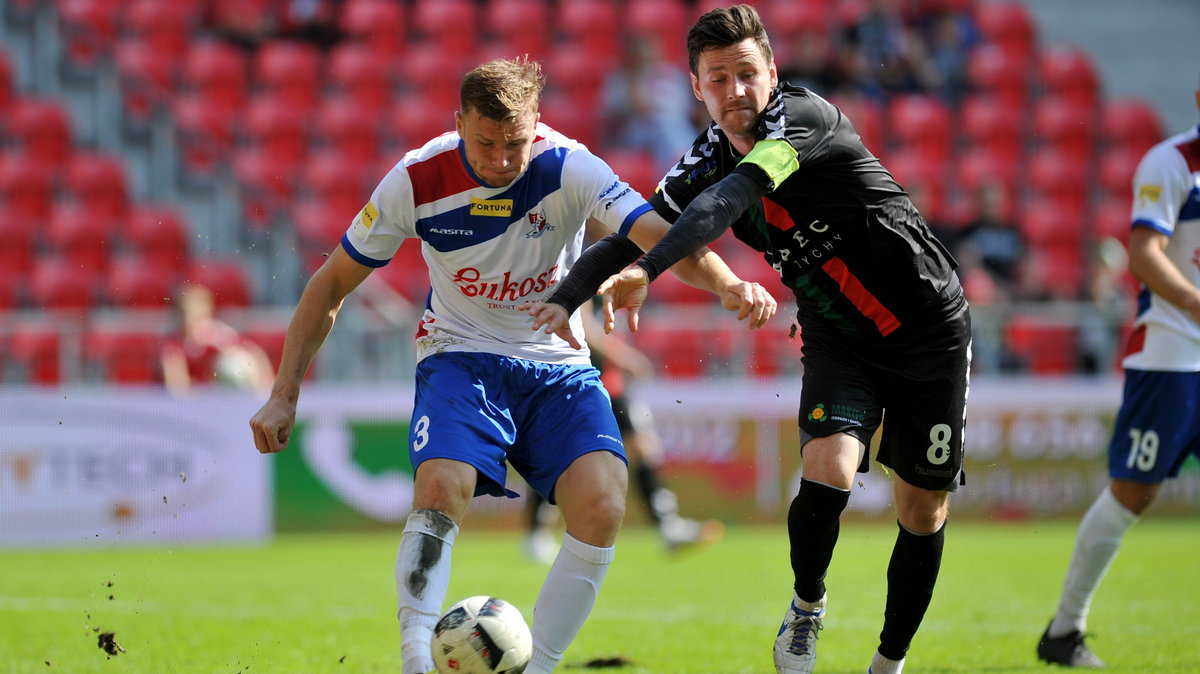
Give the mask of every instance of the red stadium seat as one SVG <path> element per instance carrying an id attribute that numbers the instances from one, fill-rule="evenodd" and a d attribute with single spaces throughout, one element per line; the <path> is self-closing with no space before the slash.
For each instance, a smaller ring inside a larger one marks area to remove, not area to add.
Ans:
<path id="1" fill-rule="evenodd" d="M 560 38 L 559 42 L 577 45 L 602 67 L 614 64 L 621 53 L 619 38 L 622 28 L 616 4 L 605 0 L 561 0 L 557 4 L 557 11 L 554 24 Z"/>
<path id="2" fill-rule="evenodd" d="M 123 42 L 117 46 L 115 56 L 124 113 L 130 126 L 134 128 L 144 128 L 151 120 L 153 114 L 164 107 L 174 93 L 176 69 L 169 55 L 160 54 L 145 40 L 138 39 Z"/>
<path id="3" fill-rule="evenodd" d="M 961 126 L 961 136 L 971 154 L 981 149 L 994 156 L 1012 160 L 1018 160 L 1024 153 L 1024 111 L 1020 108 L 1008 106 L 1001 101 L 986 95 L 974 95 L 966 98 L 960 106 L 959 119 Z"/>
<path id="4" fill-rule="evenodd" d="M 894 97 L 888 104 L 886 118 L 889 123 L 889 137 L 895 146 L 911 151 L 928 160 L 940 164 L 948 160 L 954 147 L 954 116 L 945 104 L 933 96 L 912 94 Z"/>
<path id="5" fill-rule="evenodd" d="M 415 34 L 418 38 L 437 47 L 443 54 L 468 60 L 473 60 L 479 37 L 479 6 L 472 0 L 413 0 L 411 34 Z"/>
<path id="6" fill-rule="evenodd" d="M 1028 172 L 1028 186 L 1033 197 L 1051 200 L 1078 213 L 1084 212 L 1089 202 L 1092 188 L 1091 166 L 1088 162 L 1054 150 L 1038 150 L 1030 156 Z"/>
<path id="7" fill-rule="evenodd" d="M 1091 235 L 1098 240 L 1105 237 L 1112 237 L 1125 244 L 1128 240 L 1132 222 L 1132 197 L 1128 194 L 1123 195 L 1109 195 L 1100 199 L 1093 210 Z"/>
<path id="8" fill-rule="evenodd" d="M 1037 38 L 1035 22 L 1029 10 L 1024 3 L 1017 0 L 997 0 L 999 1 L 980 2 L 975 5 L 975 21 L 982 36 L 985 41 L 1026 62 L 1034 56 L 1037 46 Z"/>
<path id="9" fill-rule="evenodd" d="M 73 139 L 71 118 L 63 104 L 50 99 L 24 97 L 17 100 L 11 109 L 8 126 L 9 134 L 15 142 L 19 153 L 33 161 L 52 167 L 62 167 L 73 151 Z"/>
<path id="10" fill-rule="evenodd" d="M 190 230 L 180 212 L 171 206 L 142 203 L 134 207 L 122 232 L 124 242 L 149 266 L 171 269 L 182 269 L 189 261 Z"/>
<path id="11" fill-rule="evenodd" d="M 25 303 L 26 287 L 26 274 L 19 270 L 0 266 L 0 316 L 4 312 L 22 308 Z M 6 350 L 6 335 L 0 330 L 0 354 Z M 3 359 L 0 357 L 0 375 L 2 375 L 4 366 Z M 0 253 L 0 265 L 7 259 Z M 0 224 L 0 230 L 4 227 Z"/>
<path id="12" fill-rule="evenodd" d="M 941 221 L 950 196 L 947 190 L 946 171 L 947 165 L 944 160 L 936 160 L 924 156 L 918 151 L 901 149 L 882 158 L 884 165 L 897 181 L 912 197 L 919 211 L 931 222 Z"/>
<path id="13" fill-rule="evenodd" d="M 114 0 L 57 0 L 59 24 L 68 64 L 73 68 L 87 71 L 95 67 L 103 57 L 110 53 L 117 40 L 121 9 L 121 3 Z"/>
<path id="14" fill-rule="evenodd" d="M 165 308 L 171 306 L 178 285 L 182 264 L 167 266 L 158 265 L 138 256 L 121 256 L 115 260 L 105 279 L 105 295 L 109 304 L 116 307 L 144 309 Z"/>
<path id="15" fill-rule="evenodd" d="M 419 96 L 403 96 L 395 105 L 392 113 L 384 118 L 385 134 L 393 138 L 405 150 L 420 147 L 435 137 L 455 130 L 454 112 L 458 105 L 433 105 Z M 394 164 L 398 157 L 391 158 L 390 164 Z M 389 163 L 385 157 L 385 163 Z"/>
<path id="16" fill-rule="evenodd" d="M 546 63 L 547 89 L 551 92 L 563 96 L 576 107 L 575 114 L 600 109 L 600 100 L 607 71 L 604 62 L 598 60 L 583 47 L 572 42 L 554 47 Z"/>
<path id="17" fill-rule="evenodd" d="M 239 259 L 209 258 L 195 258 L 184 272 L 182 282 L 191 282 L 208 287 L 212 291 L 217 309 L 249 307 L 254 304 L 253 285 L 248 273 Z"/>
<path id="18" fill-rule="evenodd" d="M 682 0 L 639 0 L 626 6 L 625 29 L 636 40 L 654 40 L 657 45 L 657 52 L 661 58 L 670 63 L 681 63 L 687 60 L 686 41 L 688 29 L 691 24 L 690 7 Z"/>
<path id="19" fill-rule="evenodd" d="M 323 103 L 316 112 L 316 141 L 324 151 L 355 158 L 360 166 L 373 164 L 379 160 L 383 149 L 383 136 L 381 132 L 380 115 L 375 111 L 346 98 L 335 98 Z"/>
<path id="20" fill-rule="evenodd" d="M 393 94 L 394 84 L 391 77 L 392 57 L 380 54 L 365 45 L 354 42 L 343 42 L 334 47 L 330 52 L 326 62 L 325 80 L 335 97 L 344 98 L 372 111 L 383 111 L 390 102 Z"/>
<path id="21" fill-rule="evenodd" d="M 422 99 L 424 106 L 440 111 L 452 117 L 453 111 L 458 109 L 459 104 L 461 80 L 464 73 L 474 65 L 460 54 L 447 52 L 436 45 L 420 44 L 412 47 L 406 57 L 398 66 L 401 81 L 405 89 L 406 98 L 416 97 Z"/>
<path id="22" fill-rule="evenodd" d="M 657 168 L 654 156 L 647 152 L 639 150 L 631 150 L 613 149 L 604 153 L 604 159 L 618 176 L 647 199 L 653 194 L 661 176 Z"/>
<path id="23" fill-rule="evenodd" d="M 297 203 L 291 210 L 291 221 L 297 235 L 299 247 L 298 253 L 307 271 L 311 273 L 321 266 L 329 252 L 339 245 L 340 240 L 349 227 L 352 220 L 358 213 L 358 209 L 349 212 L 314 199 Z"/>
<path id="24" fill-rule="evenodd" d="M 257 148 L 250 148 L 235 151 L 233 155 L 233 168 L 241 191 L 242 213 L 248 225 L 258 229 L 268 228 L 288 209 L 296 194 L 296 165 L 281 164 L 264 151 Z"/>
<path id="25" fill-rule="evenodd" d="M 100 270 L 83 267 L 76 263 L 52 256 L 44 256 L 36 261 L 30 281 L 29 290 L 31 308 L 63 312 L 75 316 L 81 316 L 95 307 L 98 301 L 97 289 L 102 287 L 103 275 Z"/>
<path id="26" fill-rule="evenodd" d="M 242 131 L 246 145 L 261 152 L 270 160 L 276 163 L 278 170 L 285 173 L 295 172 L 308 155 L 310 123 L 304 112 L 287 101 L 268 95 L 256 95 L 250 102 L 242 123 Z"/>
<path id="27" fill-rule="evenodd" d="M 1034 139 L 1039 146 L 1052 148 L 1079 161 L 1089 161 L 1093 155 L 1096 138 L 1095 132 L 1096 122 L 1093 107 L 1077 104 L 1066 98 L 1051 96 L 1039 100 L 1033 109 L 1033 123 Z"/>
<path id="28" fill-rule="evenodd" d="M 1077 352 L 1077 333 L 1073 325 L 1036 316 L 1018 314 L 1011 319 L 1005 330 L 1006 343 L 1018 358 L 1022 360 L 1031 372 L 1044 375 L 1067 374 L 1075 371 Z"/>
<path id="29" fill-rule="evenodd" d="M 154 332 L 145 332 L 97 328 L 89 331 L 83 335 L 83 350 L 86 369 L 89 373 L 89 378 L 97 378 L 108 383 L 124 385 L 133 384 L 148 384 L 162 381 L 160 357 L 161 336 Z"/>
<path id="30" fill-rule="evenodd" d="M 187 174 L 184 178 L 201 179 L 211 178 L 219 167 L 224 164 L 233 147 L 235 135 L 234 127 L 238 112 L 209 104 L 203 97 L 193 94 L 186 94 L 174 102 L 173 109 L 178 144 L 183 166 Z"/>
<path id="31" fill-rule="evenodd" d="M 984 44 L 972 50 L 967 58 L 967 80 L 973 90 L 1000 100 L 1004 106 L 1020 109 L 1026 106 L 1030 98 L 1030 91 L 1028 73 L 1029 69 L 1026 61 L 1015 57 L 994 44 Z"/>
<path id="32" fill-rule="evenodd" d="M 1039 52 L 1037 64 L 1038 76 L 1044 95 L 1061 97 L 1074 104 L 1094 110 L 1100 100 L 1100 86 L 1096 70 L 1088 53 L 1077 46 L 1055 45 L 1043 49 Z"/>
<path id="33" fill-rule="evenodd" d="M 248 99 L 249 67 L 246 54 L 231 43 L 217 40 L 202 40 L 192 45 L 184 60 L 181 85 L 185 91 L 196 94 L 208 105 L 230 112 L 241 110 Z"/>
<path id="34" fill-rule="evenodd" d="M 400 55 L 405 51 L 408 34 L 408 28 L 405 12 L 406 3 L 396 2 L 389 0 L 347 0 L 340 11 L 340 27 L 349 42 L 364 45 L 382 56 L 393 57 Z"/>
<path id="35" fill-rule="evenodd" d="M 503 46 L 504 51 L 510 52 L 509 57 L 525 53 L 537 61 L 545 56 L 550 42 L 550 3 L 546 0 L 491 0 L 485 4 L 482 25 L 493 43 Z"/>
<path id="36" fill-rule="evenodd" d="M 1116 147 L 1108 150 L 1101 156 L 1098 171 L 1098 185 L 1103 195 L 1120 197 L 1127 199 L 1132 192 L 1132 186 L 1134 175 L 1144 153 L 1121 147 Z"/>
<path id="37" fill-rule="evenodd" d="M 264 43 L 256 50 L 253 63 L 253 82 L 258 91 L 272 98 L 284 101 L 301 110 L 311 109 L 319 102 L 322 86 L 322 55 L 317 46 L 310 42 L 286 39 L 274 39 Z"/>
<path id="38" fill-rule="evenodd" d="M 980 150 L 960 154 L 952 171 L 960 190 L 970 193 L 976 192 L 983 183 L 998 180 L 1003 184 L 1011 195 L 1018 195 L 1021 186 L 1020 182 L 1024 177 L 1021 171 L 1022 165 L 1018 158 L 995 154 L 987 151 Z"/>
<path id="39" fill-rule="evenodd" d="M 53 326 L 37 325 L 16 325 L 8 341 L 8 369 L 16 371 L 15 379 L 21 382 L 40 385 L 54 385 L 60 383 L 63 371 L 60 352 L 61 337 L 57 328 Z"/>
<path id="40" fill-rule="evenodd" d="M 661 376 L 673 378 L 695 378 L 722 372 L 729 369 L 732 358 L 732 333 L 726 329 L 677 327 L 665 321 L 644 321 L 631 339 L 632 343 L 647 355 L 656 366 Z M 656 287 L 661 280 L 655 282 Z"/>
<path id="41" fill-rule="evenodd" d="M 374 181 L 380 177 L 373 174 L 374 164 L 361 162 L 355 155 L 332 152 L 323 152 L 314 156 L 306 165 L 301 176 L 301 197 L 316 200 L 343 214 L 342 220 L 347 226 L 350 218 L 370 199 Z"/>
<path id="42" fill-rule="evenodd" d="M 1157 110 L 1151 105 L 1142 99 L 1122 99 L 1107 102 L 1102 109 L 1101 129 L 1110 149 L 1120 149 L 1140 155 L 1165 138 Z"/>
<path id="43" fill-rule="evenodd" d="M 564 94 L 552 92 L 542 98 L 540 105 L 541 121 L 557 131 L 592 148 L 596 148 L 600 142 L 599 121 L 594 113 L 595 108 L 581 109 Z"/>
<path id="44" fill-rule="evenodd" d="M 133 41 L 144 46 L 148 52 L 155 55 L 156 59 L 166 67 L 173 70 L 181 63 L 190 46 L 192 33 L 198 29 L 201 17 L 200 2 L 163 2 L 159 0 L 132 0 L 124 14 L 124 28 Z"/>
<path id="45" fill-rule="evenodd" d="M 7 122 L 7 118 L 16 99 L 16 88 L 13 68 L 8 56 L 4 51 L 0 51 L 0 132 L 3 132 Z"/>
<path id="46" fill-rule="evenodd" d="M 51 254 L 73 266 L 95 272 L 106 270 L 110 263 L 115 244 L 118 221 L 113 217 L 93 210 L 83 204 L 74 202 L 62 202 L 56 206 L 44 230 L 44 240 Z"/>
<path id="47" fill-rule="evenodd" d="M 1025 205 L 1019 217 L 1018 226 L 1027 242 L 1036 247 L 1041 245 L 1060 244 L 1083 245 L 1086 228 L 1082 210 L 1048 198 L 1034 198 Z"/>
<path id="48" fill-rule="evenodd" d="M 887 138 L 884 121 L 884 111 L 882 105 L 875 101 L 864 96 L 836 92 L 831 94 L 828 100 L 835 105 L 848 117 L 867 148 L 878 156 L 886 148 Z"/>
<path id="49" fill-rule="evenodd" d="M 803 372 L 800 366 L 802 339 L 798 331 L 793 337 L 789 326 L 785 328 L 782 322 L 750 332 L 752 349 L 747 365 L 747 371 L 751 376 L 761 378 L 781 376 L 794 376 Z M 789 297 L 775 297 L 782 305 Z"/>
<path id="50" fill-rule="evenodd" d="M 129 197 L 125 167 L 119 156 L 98 152 L 79 152 L 71 158 L 66 167 L 64 185 L 66 194 L 75 202 L 97 216 L 103 216 L 115 219 L 122 218 L 129 212 Z"/>
<path id="51" fill-rule="evenodd" d="M 7 211 L 19 217 L 47 219 L 52 211 L 55 189 L 54 166 L 16 155 L 0 155 L 0 202 Z"/>
<path id="52" fill-rule="evenodd" d="M 44 227 L 44 219 L 5 208 L 0 208 L 0 241 L 5 242 L 0 248 L 0 270 L 22 275 L 28 274 L 32 267 L 37 254 L 35 235 Z"/>

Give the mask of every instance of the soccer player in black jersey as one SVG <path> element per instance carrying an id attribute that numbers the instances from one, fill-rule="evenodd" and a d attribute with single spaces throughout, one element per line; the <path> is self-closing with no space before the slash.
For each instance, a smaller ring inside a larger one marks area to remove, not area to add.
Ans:
<path id="1" fill-rule="evenodd" d="M 765 29 L 753 7 L 743 5 L 706 12 L 689 31 L 687 45 L 694 93 L 705 105 L 714 121 L 665 177 L 650 202 L 674 226 L 645 256 L 627 239 L 613 235 L 591 247 L 546 303 L 528 305 L 534 326 L 564 336 L 567 316 L 598 289 L 606 294 L 606 329 L 612 329 L 614 307 L 627 309 L 632 330 L 649 282 L 686 255 L 731 229 L 736 237 L 762 253 L 796 295 L 798 322 L 803 332 L 800 424 L 804 480 L 787 513 L 795 591 L 773 649 L 779 673 L 812 672 L 826 605 L 825 579 L 856 472 L 868 471 L 870 438 L 882 424 L 878 461 L 891 470 L 899 531 L 887 570 L 888 588 L 879 645 L 867 670 L 873 674 L 898 674 L 929 604 L 940 567 L 949 494 L 962 484 L 963 433 L 970 357 L 970 318 L 952 257 L 934 236 L 901 187 L 863 144 L 849 119 L 836 107 L 810 91 L 780 83 Z"/>

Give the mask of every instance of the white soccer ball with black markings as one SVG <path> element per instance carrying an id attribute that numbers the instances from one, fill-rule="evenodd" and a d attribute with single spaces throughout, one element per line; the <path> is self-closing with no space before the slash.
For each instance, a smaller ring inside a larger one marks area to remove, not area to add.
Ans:
<path id="1" fill-rule="evenodd" d="M 488 596 L 472 596 L 457 602 L 442 615 L 434 627 L 431 646 L 434 663 L 439 674 L 519 674 L 525 671 L 532 655 L 532 640 L 530 630 L 520 611 L 508 601 Z"/>

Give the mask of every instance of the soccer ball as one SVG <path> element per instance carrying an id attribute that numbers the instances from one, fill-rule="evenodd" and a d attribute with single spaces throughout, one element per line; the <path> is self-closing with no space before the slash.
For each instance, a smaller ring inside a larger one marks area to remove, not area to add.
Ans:
<path id="1" fill-rule="evenodd" d="M 507 601 L 490 596 L 472 596 L 457 602 L 442 615 L 434 627 L 431 645 L 434 663 L 439 674 L 519 674 L 525 671 L 532 654 L 531 632 L 519 610 Z"/>

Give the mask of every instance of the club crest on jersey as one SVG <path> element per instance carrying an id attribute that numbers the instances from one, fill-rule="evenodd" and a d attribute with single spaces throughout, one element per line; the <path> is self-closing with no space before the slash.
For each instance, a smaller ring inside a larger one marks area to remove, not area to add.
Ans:
<path id="1" fill-rule="evenodd" d="M 527 214 L 528 220 L 532 230 L 526 233 L 526 238 L 539 238 L 547 231 L 553 231 L 555 227 L 547 223 L 545 215 L 542 211 Z"/>

